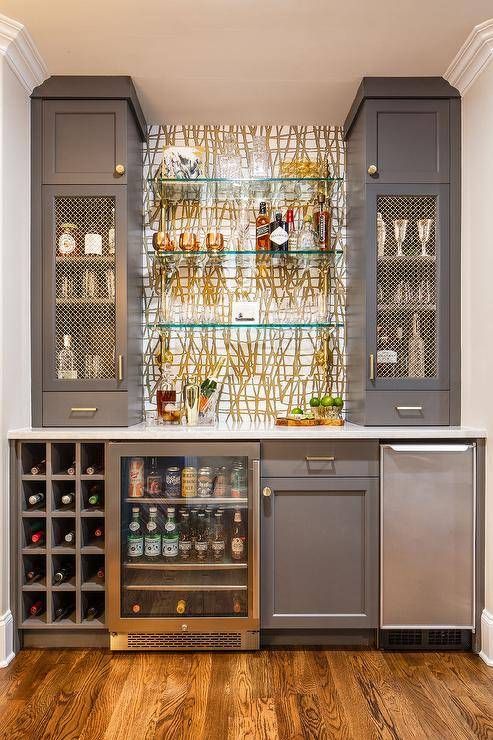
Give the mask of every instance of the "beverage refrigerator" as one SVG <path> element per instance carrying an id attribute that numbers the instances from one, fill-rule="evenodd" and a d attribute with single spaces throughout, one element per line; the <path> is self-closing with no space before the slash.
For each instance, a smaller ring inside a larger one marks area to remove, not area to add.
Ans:
<path id="1" fill-rule="evenodd" d="M 115 650 L 226 650 L 259 649 L 259 519 L 260 451 L 258 443 L 200 442 L 108 443 L 107 552 L 108 587 L 108 621 L 111 648 Z"/>

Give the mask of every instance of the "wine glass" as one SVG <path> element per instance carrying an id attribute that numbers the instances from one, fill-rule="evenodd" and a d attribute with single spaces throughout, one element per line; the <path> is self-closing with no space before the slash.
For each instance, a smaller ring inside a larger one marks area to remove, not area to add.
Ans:
<path id="1" fill-rule="evenodd" d="M 403 256 L 402 247 L 406 237 L 407 228 L 408 224 L 408 219 L 396 219 L 393 221 L 394 229 L 394 235 L 397 245 L 397 256 L 399 257 Z"/>
<path id="2" fill-rule="evenodd" d="M 431 228 L 435 220 L 431 218 L 421 218 L 423 219 L 418 219 L 416 223 L 418 231 L 418 235 L 421 245 L 421 257 L 428 257 L 426 246 L 430 238 L 431 232 Z"/>

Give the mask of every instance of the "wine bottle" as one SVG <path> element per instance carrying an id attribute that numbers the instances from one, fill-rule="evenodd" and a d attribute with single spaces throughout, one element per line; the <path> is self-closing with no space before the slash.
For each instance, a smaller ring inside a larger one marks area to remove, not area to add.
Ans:
<path id="1" fill-rule="evenodd" d="M 37 505 L 42 503 L 45 499 L 45 495 L 42 491 L 37 493 L 29 496 L 28 501 L 29 506 L 33 507 Z"/>
<path id="2" fill-rule="evenodd" d="M 86 469 L 86 474 L 89 475 L 102 474 L 103 470 L 103 469 L 102 465 L 96 464 L 90 464 Z"/>
<path id="3" fill-rule="evenodd" d="M 141 605 L 138 603 L 136 602 L 131 605 L 130 610 L 135 614 L 137 614 L 141 612 Z"/>
<path id="4" fill-rule="evenodd" d="M 186 600 L 182 599 L 181 599 L 177 601 L 176 608 L 176 613 L 179 614 L 184 614 L 186 610 L 187 605 Z"/>
<path id="5" fill-rule="evenodd" d="M 243 608 L 240 596 L 237 594 L 233 594 L 232 599 L 232 607 L 233 613 L 237 614 L 242 612 Z"/>
<path id="6" fill-rule="evenodd" d="M 69 531 L 65 534 L 64 539 L 65 543 L 70 544 L 75 543 L 75 531 L 71 530 L 72 531 Z"/>
<path id="7" fill-rule="evenodd" d="M 43 542 L 45 537 L 45 533 L 43 524 L 39 522 L 31 524 L 30 535 L 30 539 L 33 544 L 41 545 Z"/>
<path id="8" fill-rule="evenodd" d="M 53 584 L 59 584 L 69 580 L 73 572 L 71 567 L 69 564 L 65 564 L 55 572 L 53 580 Z"/>
<path id="9" fill-rule="evenodd" d="M 104 580 L 105 576 L 105 570 L 103 566 L 102 566 L 97 570 L 96 574 L 96 577 L 99 579 Z"/>
<path id="10" fill-rule="evenodd" d="M 95 528 L 94 533 L 93 531 L 93 536 L 95 539 L 99 539 L 103 537 L 104 535 L 104 530 L 102 526 L 103 525 L 100 526 Z"/>
<path id="11" fill-rule="evenodd" d="M 60 607 L 55 610 L 54 619 L 54 621 L 59 621 L 69 616 L 72 611 L 72 607 L 68 605 L 64 607 Z"/>
<path id="12" fill-rule="evenodd" d="M 65 506 L 67 506 L 75 502 L 75 493 L 71 492 L 66 494 L 62 495 L 61 499 L 61 503 Z"/>
<path id="13" fill-rule="evenodd" d="M 97 493 L 90 495 L 88 499 L 88 504 L 91 506 L 97 506 L 100 501 L 100 497 L 98 493 Z"/>
<path id="14" fill-rule="evenodd" d="M 99 607 L 95 605 L 91 605 L 86 611 L 85 615 L 85 619 L 88 621 L 92 621 L 98 617 L 100 615 L 101 611 L 100 607 Z"/>
<path id="15" fill-rule="evenodd" d="M 47 460 L 43 459 L 38 464 L 33 466 L 31 469 L 31 474 L 34 475 L 44 475 L 46 471 L 46 461 Z"/>
<path id="16" fill-rule="evenodd" d="M 67 469 L 67 474 L 71 476 L 75 476 L 76 470 L 76 463 L 74 460 L 69 467 Z"/>
<path id="17" fill-rule="evenodd" d="M 42 601 L 38 600 L 32 604 L 29 610 L 29 614 L 32 616 L 37 616 L 41 615 L 44 611 L 44 606 Z"/>
<path id="18" fill-rule="evenodd" d="M 26 572 L 26 582 L 29 583 L 34 583 L 42 579 L 44 575 L 44 573 L 39 569 L 33 569 Z"/>

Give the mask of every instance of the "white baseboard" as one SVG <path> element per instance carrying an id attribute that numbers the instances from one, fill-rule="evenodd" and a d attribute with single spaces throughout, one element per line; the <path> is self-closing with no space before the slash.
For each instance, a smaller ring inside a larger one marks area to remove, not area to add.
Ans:
<path id="1" fill-rule="evenodd" d="M 482 640 L 481 651 L 478 656 L 489 666 L 493 668 L 493 614 L 485 609 L 484 608 L 481 618 L 481 630 Z"/>
<path id="2" fill-rule="evenodd" d="M 12 660 L 15 656 L 13 649 L 13 618 L 11 612 L 7 610 L 0 618 L 0 668 L 6 667 Z"/>

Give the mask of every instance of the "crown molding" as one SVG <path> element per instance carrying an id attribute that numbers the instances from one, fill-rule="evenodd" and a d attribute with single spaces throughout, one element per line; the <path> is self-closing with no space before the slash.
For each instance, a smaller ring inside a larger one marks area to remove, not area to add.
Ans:
<path id="1" fill-rule="evenodd" d="M 493 18 L 474 27 L 471 33 L 445 72 L 444 77 L 449 83 L 457 88 L 463 96 L 481 73 L 487 66 L 493 57 Z"/>
<path id="2" fill-rule="evenodd" d="M 49 76 L 47 68 L 26 28 L 20 23 L 0 13 L 0 51 L 19 80 L 29 94 Z"/>

